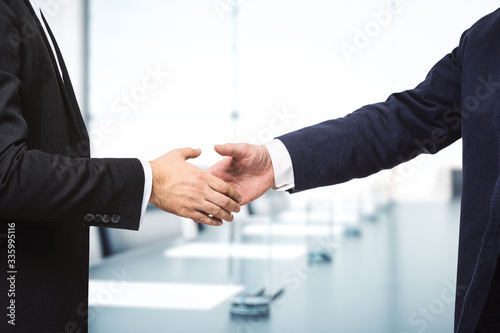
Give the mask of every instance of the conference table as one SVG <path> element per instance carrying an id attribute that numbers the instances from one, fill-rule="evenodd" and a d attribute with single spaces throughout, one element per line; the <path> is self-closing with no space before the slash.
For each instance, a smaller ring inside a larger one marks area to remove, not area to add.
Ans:
<path id="1" fill-rule="evenodd" d="M 353 234 L 352 226 L 339 223 L 300 223 L 300 214 L 291 214 L 296 218 L 273 220 L 266 218 L 225 223 L 223 227 L 207 227 L 193 240 L 171 239 L 114 255 L 90 267 L 89 318 L 89 332 L 152 333 L 161 332 L 184 333 L 235 332 L 239 333 L 326 332 L 367 332 L 374 333 L 451 332 L 453 328 L 454 295 L 459 219 L 459 202 L 453 201 L 438 203 L 394 203 L 378 211 L 375 217 L 360 217 Z M 269 298 L 279 291 L 283 292 L 270 303 L 268 315 L 244 316 L 231 314 L 233 300 L 238 296 L 259 294 Z M 309 262 L 309 252 L 319 250 L 331 254 L 331 262 Z"/>

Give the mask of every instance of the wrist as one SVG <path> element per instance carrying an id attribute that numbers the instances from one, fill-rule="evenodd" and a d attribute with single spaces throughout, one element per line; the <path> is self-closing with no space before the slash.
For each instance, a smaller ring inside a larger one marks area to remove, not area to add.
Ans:
<path id="1" fill-rule="evenodd" d="M 158 178 L 160 177 L 158 168 L 157 164 L 153 161 L 150 161 L 151 168 L 152 174 L 152 188 L 149 203 L 154 205 L 158 207 L 157 191 L 158 187 Z"/>
<path id="2" fill-rule="evenodd" d="M 275 178 L 273 162 L 271 156 L 271 155 L 266 145 L 262 145 L 258 147 L 261 151 L 262 156 L 265 161 L 266 166 L 264 174 L 265 175 L 266 185 L 269 189 L 275 187 Z"/>

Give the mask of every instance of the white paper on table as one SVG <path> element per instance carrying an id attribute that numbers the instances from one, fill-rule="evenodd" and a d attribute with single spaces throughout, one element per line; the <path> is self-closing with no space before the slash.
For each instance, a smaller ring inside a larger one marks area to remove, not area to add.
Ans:
<path id="1" fill-rule="evenodd" d="M 340 235 L 345 227 L 337 225 L 332 226 L 326 225 L 307 225 L 285 224 L 276 224 L 271 227 L 271 232 L 273 236 L 298 237 L 313 236 L 317 236 Z M 244 227 L 243 234 L 247 236 L 264 236 L 269 234 L 269 230 L 268 226 L 258 225 L 250 225 Z"/>
<path id="2" fill-rule="evenodd" d="M 306 254 L 306 247 L 303 245 L 272 245 L 272 246 L 257 244 L 228 244 L 212 243 L 195 242 L 169 249 L 164 252 L 165 257 L 198 258 L 228 258 L 231 254 L 233 258 L 254 259 L 268 260 L 270 257 L 274 260 L 294 260 Z"/>
<path id="3" fill-rule="evenodd" d="M 100 307 L 116 307 L 139 308 L 167 309 L 190 310 L 198 310 L 207 311 L 212 309 L 226 300 L 231 298 L 242 291 L 244 287 L 240 285 L 195 284 L 151 282 L 126 281 L 110 280 L 90 280 L 89 285 L 89 306 Z"/>

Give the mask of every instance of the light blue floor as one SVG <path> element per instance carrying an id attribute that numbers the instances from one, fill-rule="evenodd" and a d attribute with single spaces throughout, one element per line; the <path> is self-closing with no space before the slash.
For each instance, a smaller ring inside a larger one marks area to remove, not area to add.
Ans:
<path id="1" fill-rule="evenodd" d="M 342 236 L 330 264 L 305 265 L 303 260 L 277 262 L 273 266 L 273 280 L 286 286 L 285 292 L 272 308 L 271 315 L 266 319 L 233 319 L 229 314 L 229 301 L 209 311 L 151 310 L 144 309 L 97 307 L 91 308 L 90 333 L 124 332 L 144 332 L 201 333 L 220 332 L 255 333 L 310 332 L 346 332 L 394 333 L 453 332 L 454 293 L 459 217 L 459 202 L 447 203 L 415 203 L 395 204 L 373 221 L 365 220 L 360 223 L 360 236 Z M 228 261 L 220 259 L 165 259 L 161 254 L 170 244 L 154 244 L 150 248 L 117 256 L 91 268 L 90 277 L 96 279 L 107 279 L 112 277 L 111 272 L 125 269 L 139 281 L 152 281 L 206 283 L 223 283 L 227 281 Z M 238 267 L 240 281 L 253 288 L 264 281 L 266 263 L 258 260 L 240 260 Z M 201 237 L 211 240 L 221 236 L 217 228 L 211 228 Z M 259 242 L 259 237 L 242 239 L 248 242 Z M 286 241 L 275 238 L 275 242 Z"/>

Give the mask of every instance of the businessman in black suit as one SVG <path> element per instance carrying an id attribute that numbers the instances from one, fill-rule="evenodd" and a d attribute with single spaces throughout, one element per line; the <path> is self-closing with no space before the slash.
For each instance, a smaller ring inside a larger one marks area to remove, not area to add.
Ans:
<path id="1" fill-rule="evenodd" d="M 138 230 L 148 201 L 166 211 L 210 225 L 220 225 L 223 220 L 232 221 L 232 212 L 239 211 L 240 195 L 227 183 L 187 163 L 187 159 L 197 157 L 201 151 L 189 148 L 176 150 L 150 162 L 133 159 L 90 159 L 89 139 L 62 56 L 35 0 L 0 0 L 0 259 L 0 332 L 42 333 L 47 332 L 87 332 L 89 227 L 96 226 Z"/>
<path id="2" fill-rule="evenodd" d="M 365 106 L 343 118 L 332 120 L 287 134 L 264 146 L 256 146 L 245 144 L 228 144 L 215 147 L 222 156 L 229 156 L 208 170 L 227 181 L 243 194 L 244 203 L 252 201 L 273 187 L 288 190 L 293 193 L 317 187 L 331 185 L 366 176 L 409 160 L 423 153 L 435 153 L 459 139 L 463 138 L 463 168 L 464 172 L 455 312 L 455 332 L 500 332 L 500 269 L 497 263 L 500 251 L 500 21 L 500 9 L 479 21 L 463 34 L 459 46 L 437 63 L 431 70 L 424 81 L 414 89 L 391 95 L 386 102 Z"/>

